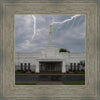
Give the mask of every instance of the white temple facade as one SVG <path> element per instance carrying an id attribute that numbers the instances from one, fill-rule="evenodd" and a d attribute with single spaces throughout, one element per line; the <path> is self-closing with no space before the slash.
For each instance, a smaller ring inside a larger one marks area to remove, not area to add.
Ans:
<path id="1" fill-rule="evenodd" d="M 85 70 L 85 53 L 73 53 L 63 52 L 59 52 L 59 49 L 55 48 L 52 43 L 52 38 L 51 25 L 50 27 L 49 38 L 49 42 L 47 47 L 39 52 L 30 52 L 26 53 L 22 52 L 16 52 L 15 55 L 15 70 L 31 70 L 36 72 L 34 73 L 50 72 L 55 72 L 66 73 L 66 71 L 71 70 Z"/>

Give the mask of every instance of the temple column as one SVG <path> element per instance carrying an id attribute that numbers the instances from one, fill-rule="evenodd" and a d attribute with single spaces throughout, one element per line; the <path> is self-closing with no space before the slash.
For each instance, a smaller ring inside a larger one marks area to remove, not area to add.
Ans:
<path id="1" fill-rule="evenodd" d="M 26 66 L 27 66 L 25 62 L 24 64 L 24 69 L 26 72 Z"/>
<path id="2" fill-rule="evenodd" d="M 28 63 L 28 70 L 30 70 L 30 63 Z"/>
<path id="3" fill-rule="evenodd" d="M 76 63 L 74 63 L 74 71 L 76 71 Z"/>
<path id="4" fill-rule="evenodd" d="M 23 63 L 21 63 L 20 67 L 21 65 L 21 71 L 23 71 Z"/>
<path id="5" fill-rule="evenodd" d="M 39 64 L 39 62 L 37 60 L 36 65 L 35 72 L 38 73 L 40 73 Z"/>
<path id="6" fill-rule="evenodd" d="M 64 60 L 62 63 L 62 73 L 66 73 L 66 68 Z"/>

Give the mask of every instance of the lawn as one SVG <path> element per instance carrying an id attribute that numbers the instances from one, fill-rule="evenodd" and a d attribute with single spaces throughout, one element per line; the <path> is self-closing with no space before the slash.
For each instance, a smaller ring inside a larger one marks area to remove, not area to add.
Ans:
<path id="1" fill-rule="evenodd" d="M 17 85 L 36 85 L 36 83 L 14 83 Z"/>
<path id="2" fill-rule="evenodd" d="M 85 85 L 85 81 L 73 81 L 71 82 L 63 82 L 64 85 Z"/>
<path id="3" fill-rule="evenodd" d="M 78 74 L 85 74 L 85 72 L 80 72 L 82 71 L 78 72 L 76 73 Z"/>
<path id="4" fill-rule="evenodd" d="M 16 71 L 15 74 L 22 74 L 24 72 L 18 71 Z"/>

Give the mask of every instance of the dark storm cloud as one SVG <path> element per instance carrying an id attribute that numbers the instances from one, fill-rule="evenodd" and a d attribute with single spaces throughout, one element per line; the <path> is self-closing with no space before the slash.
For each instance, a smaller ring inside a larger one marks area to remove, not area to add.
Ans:
<path id="1" fill-rule="evenodd" d="M 32 41 L 32 38 L 34 30 L 34 22 L 31 15 L 16 15 L 15 18 L 15 49 L 16 51 L 27 52 L 38 51 L 42 49 L 42 48 L 47 46 L 48 45 L 49 33 L 50 30 L 49 27 L 52 22 L 61 22 L 72 17 L 73 15 L 35 15 L 36 19 L 36 34 Z M 56 24 L 52 26 L 52 37 L 54 44 L 57 48 L 65 48 L 71 51 L 72 52 L 84 52 L 85 50 L 85 17 L 86 16 L 82 15 L 68 22 L 66 22 L 62 24 Z"/>

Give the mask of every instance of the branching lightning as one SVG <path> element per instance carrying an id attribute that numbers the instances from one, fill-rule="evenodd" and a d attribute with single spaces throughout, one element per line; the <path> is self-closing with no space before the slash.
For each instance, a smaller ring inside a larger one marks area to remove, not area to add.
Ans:
<path id="1" fill-rule="evenodd" d="M 78 17 L 78 16 L 82 16 L 80 15 L 75 15 L 73 16 L 69 19 L 67 19 L 61 22 L 52 22 L 51 25 L 58 24 L 62 24 L 69 21 L 73 20 L 73 22 L 73 24 L 75 20 L 74 19 Z M 32 36 L 32 41 L 34 37 L 35 37 L 36 33 L 36 17 L 33 15 L 31 15 L 34 22 L 34 34 Z M 72 23 L 71 27 L 73 25 Z"/>
<path id="2" fill-rule="evenodd" d="M 61 22 L 55 22 L 51 23 L 51 25 L 58 24 L 62 24 L 69 21 L 74 20 L 72 19 L 79 17 L 77 16 L 82 16 L 80 15 L 75 15 L 73 16 L 69 19 L 67 19 Z"/>

